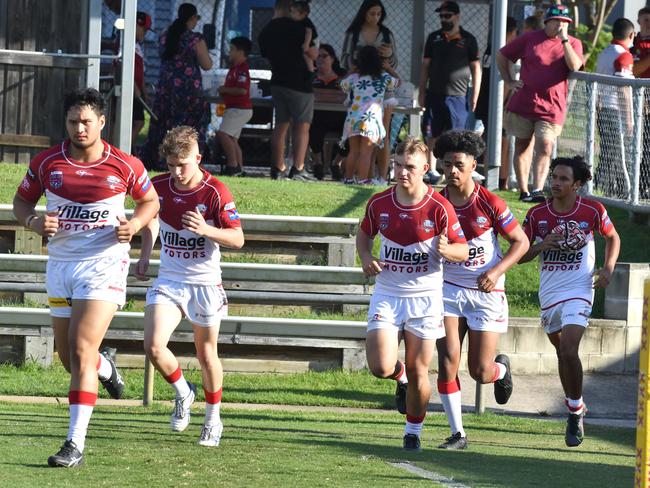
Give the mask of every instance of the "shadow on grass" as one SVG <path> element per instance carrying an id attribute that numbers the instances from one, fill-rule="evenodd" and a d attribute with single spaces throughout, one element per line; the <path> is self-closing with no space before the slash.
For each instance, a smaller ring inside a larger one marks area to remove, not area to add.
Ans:
<path id="1" fill-rule="evenodd" d="M 365 187 L 367 188 L 360 187 L 348 200 L 338 207 L 325 215 L 327 217 L 346 217 L 351 212 L 359 207 L 364 207 L 369 198 L 376 192 L 376 187 Z"/>
<path id="2" fill-rule="evenodd" d="M 394 409 L 394 400 L 392 394 L 388 394 L 384 392 L 366 392 L 354 390 L 344 390 L 340 389 L 332 390 L 323 390 L 292 388 L 288 391 L 277 388 L 266 388 L 228 387 L 227 395 L 229 396 L 250 394 L 252 389 L 256 395 L 263 394 L 277 394 L 285 397 L 299 397 L 312 398 L 316 399 L 320 397 L 331 398 L 337 400 L 352 400 L 358 403 L 359 407 L 370 407 L 384 409 Z"/>

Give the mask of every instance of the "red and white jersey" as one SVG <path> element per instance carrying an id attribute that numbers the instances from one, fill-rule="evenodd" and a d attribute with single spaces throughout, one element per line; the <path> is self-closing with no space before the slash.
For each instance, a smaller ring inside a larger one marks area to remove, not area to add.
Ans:
<path id="1" fill-rule="evenodd" d="M 477 279 L 483 272 L 492 268 L 503 258 L 499 245 L 497 232 L 506 235 L 517 227 L 518 223 L 511 211 L 503 200 L 482 186 L 476 184 L 474 191 L 467 203 L 461 207 L 453 206 L 469 246 L 469 257 L 467 261 L 459 263 L 444 261 L 444 281 L 460 287 L 477 290 Z M 494 291 L 504 291 L 505 276 L 501 275 L 497 283 Z M 441 193 L 443 197 L 448 198 L 448 189 L 444 188 Z"/>
<path id="2" fill-rule="evenodd" d="M 573 209 L 566 213 L 560 213 L 552 208 L 552 199 L 533 207 L 528 211 L 524 224 L 524 229 L 532 245 L 543 240 L 548 233 L 560 233 L 565 235 L 565 240 L 560 243 L 562 248 L 543 251 L 540 255 L 540 284 L 539 297 L 542 311 L 557 304 L 571 300 L 582 300 L 591 304 L 593 299 L 593 285 L 592 276 L 595 264 L 594 230 L 605 236 L 614 231 L 614 227 L 604 207 L 601 203 L 578 196 Z"/>
<path id="3" fill-rule="evenodd" d="M 206 285 L 217 285 L 221 283 L 220 255 L 220 245 L 205 236 L 200 236 L 189 230 L 183 228 L 181 217 L 188 210 L 199 210 L 207 224 L 219 228 L 241 228 L 241 222 L 232 196 L 225 184 L 203 170 L 203 179 L 198 186 L 190 190 L 181 190 L 175 187 L 173 179 L 169 173 L 154 177 L 152 181 L 160 199 L 160 211 L 159 215 L 161 248 L 159 277 L 179 282 Z"/>
<path id="4" fill-rule="evenodd" d="M 373 237 L 380 233 L 381 243 L 380 260 L 384 265 L 384 269 L 376 276 L 375 292 L 389 296 L 410 297 L 427 296 L 442 290 L 442 257 L 436 250 L 437 238 L 445 228 L 449 243 L 465 243 L 465 239 L 452 205 L 431 187 L 421 202 L 412 206 L 404 206 L 397 201 L 396 188 L 393 187 L 375 195 L 369 200 L 361 228 L 366 234 Z"/>
<path id="5" fill-rule="evenodd" d="M 17 193 L 27 201 L 36 204 L 43 193 L 45 193 L 47 212 L 58 212 L 59 230 L 48 241 L 48 253 L 54 259 L 68 261 L 78 261 L 127 252 L 130 244 L 118 242 L 114 229 L 119 225 L 118 217 L 125 217 L 124 201 L 127 194 L 135 200 L 143 198 L 151 186 L 151 182 L 141 161 L 105 142 L 103 155 L 99 161 L 89 162 L 76 161 L 70 155 L 68 149 L 70 143 L 66 140 L 60 144 L 40 153 L 33 158 Z"/>

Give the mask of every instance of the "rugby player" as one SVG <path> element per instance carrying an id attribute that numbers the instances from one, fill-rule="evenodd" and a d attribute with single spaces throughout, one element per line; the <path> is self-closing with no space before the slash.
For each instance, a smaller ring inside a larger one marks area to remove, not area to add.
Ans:
<path id="1" fill-rule="evenodd" d="M 531 244 L 530 249 L 519 262 L 527 262 L 540 255 L 540 284 L 539 295 L 542 325 L 557 353 L 559 374 L 565 395 L 565 403 L 569 411 L 565 436 L 566 446 L 573 447 L 582 444 L 584 433 L 583 420 L 586 410 L 582 395 L 583 369 L 578 352 L 581 339 L 587 326 L 593 303 L 594 288 L 605 288 L 609 283 L 620 251 L 620 239 L 603 205 L 599 202 L 581 197 L 577 191 L 592 178 L 589 166 L 581 157 L 568 158 L 557 158 L 551 162 L 551 183 L 552 197 L 530 209 L 524 222 L 524 230 Z M 594 230 L 605 238 L 605 255 L 603 268 L 595 270 Z"/>
<path id="2" fill-rule="evenodd" d="M 159 235 L 161 242 L 160 267 L 158 276 L 147 293 L 145 313 L 145 332 L 144 345 L 147 356 L 175 391 L 175 401 L 170 423 L 173 431 L 184 431 L 190 422 L 190 408 L 196 397 L 196 386 L 185 379 L 177 359 L 168 347 L 169 339 L 184 315 L 192 325 L 197 356 L 201 367 L 203 387 L 206 401 L 204 424 L 198 442 L 202 446 L 213 447 L 219 445 L 223 427 L 220 417 L 223 373 L 222 366 L 217 354 L 217 344 L 221 318 L 227 315 L 227 299 L 221 282 L 220 247 L 241 248 L 245 242 L 239 216 L 232 195 L 226 186 L 199 166 L 201 160 L 196 129 L 181 125 L 167 132 L 160 147 L 161 158 L 165 159 L 170 172 L 155 177 L 152 181 L 161 202 L 160 214 L 143 229 L 141 256 L 136 266 L 136 275 L 145 280 L 153 245 Z"/>
<path id="3" fill-rule="evenodd" d="M 468 259 L 468 247 L 452 205 L 423 182 L 423 176 L 428 170 L 426 145 L 410 137 L 398 146 L 394 163 L 396 185 L 370 198 L 357 236 L 356 243 L 364 273 L 377 278 L 368 313 L 368 329 L 366 341 L 367 358 L 370 370 L 375 377 L 395 379 L 398 383 L 396 395 L 398 410 L 407 415 L 403 444 L 406 450 L 420 451 L 420 436 L 431 392 L 428 374 L 430 362 L 435 349 L 435 340 L 444 336 L 442 292 L 442 261 L 461 262 Z M 373 242 L 378 233 L 382 241 L 379 258 L 372 255 Z M 405 343 L 405 364 L 398 359 L 398 347 L 401 337 Z"/>
<path id="4" fill-rule="evenodd" d="M 494 383 L 495 398 L 498 404 L 506 404 L 513 390 L 509 358 L 504 354 L 495 355 L 500 334 L 506 333 L 508 325 L 508 305 L 505 292 L 505 274 L 529 249 L 528 239 L 505 202 L 472 179 L 479 158 L 485 150 L 485 142 L 473 131 L 453 130 L 444 133 L 437 139 L 434 154 L 442 162 L 447 184 L 441 193 L 453 205 L 469 246 L 469 258 L 461 263 L 444 260 L 444 282 L 443 289 L 445 336 L 437 341 L 439 368 L 437 387 L 451 430 L 451 436 L 438 447 L 446 449 L 463 449 L 467 447 L 467 439 L 462 423 L 460 382 L 457 375 L 460 363 L 461 349 L 464 338 L 468 335 L 468 369 L 472 378 L 479 383 Z M 499 234 L 509 242 L 509 248 L 503 256 L 498 241 Z"/>
<path id="5" fill-rule="evenodd" d="M 98 350 L 114 314 L 125 302 L 127 276 L 129 268 L 129 242 L 134 235 L 156 215 L 159 207 L 157 195 L 141 161 L 102 140 L 101 131 L 105 124 L 104 99 L 96 89 L 85 89 L 65 96 L 64 111 L 68 139 L 34 157 L 13 201 L 14 215 L 22 225 L 47 238 L 49 259 L 46 272 L 46 286 L 55 342 L 59 357 L 71 377 L 68 397 L 70 420 L 67 438 L 60 450 L 47 460 L 51 467 L 73 467 L 82 464 L 87 429 L 97 397 L 98 377 L 113 398 L 120 398 L 124 385 L 108 349 Z M 124 201 L 127 193 L 136 201 L 132 220 L 125 219 Z M 42 215 L 35 213 L 35 205 L 44 193 L 46 198 L 46 213 Z"/>

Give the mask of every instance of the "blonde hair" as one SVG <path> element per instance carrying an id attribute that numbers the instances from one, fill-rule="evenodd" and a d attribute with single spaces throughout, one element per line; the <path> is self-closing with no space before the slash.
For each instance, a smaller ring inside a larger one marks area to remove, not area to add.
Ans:
<path id="1" fill-rule="evenodd" d="M 428 154 L 428 148 L 425 143 L 420 140 L 413 137 L 409 136 L 402 142 L 397 146 L 395 153 L 397 156 L 406 155 L 412 156 L 415 154 L 420 153 L 424 156 L 426 161 Z"/>
<path id="2" fill-rule="evenodd" d="M 198 143 L 198 133 L 193 127 L 187 126 L 179 126 L 167 131 L 159 148 L 160 156 L 165 159 L 171 156 L 174 157 L 183 158 L 187 157 Z"/>

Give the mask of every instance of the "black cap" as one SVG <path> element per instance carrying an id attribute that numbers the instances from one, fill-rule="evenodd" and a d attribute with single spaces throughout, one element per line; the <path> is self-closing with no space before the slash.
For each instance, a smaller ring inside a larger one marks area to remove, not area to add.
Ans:
<path id="1" fill-rule="evenodd" d="M 434 11 L 438 12 L 445 11 L 445 12 L 449 12 L 455 14 L 459 14 L 460 10 L 459 6 L 456 2 L 452 1 L 444 1 L 441 5 L 441 6 Z"/>

